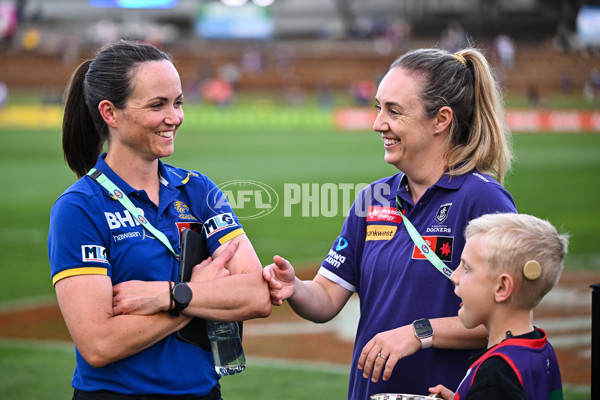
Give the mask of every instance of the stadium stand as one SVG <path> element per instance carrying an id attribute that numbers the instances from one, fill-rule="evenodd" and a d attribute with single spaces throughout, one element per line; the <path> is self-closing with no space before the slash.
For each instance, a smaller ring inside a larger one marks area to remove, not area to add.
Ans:
<path id="1" fill-rule="evenodd" d="M 286 69 L 278 68 L 274 54 L 265 51 L 265 68 L 259 73 L 248 73 L 242 72 L 239 83 L 239 90 L 282 90 L 287 73 L 295 75 L 304 90 L 313 90 L 326 78 L 334 89 L 346 90 L 351 82 L 359 80 L 376 80 L 387 68 L 397 54 L 392 54 L 385 56 L 380 55 L 363 43 L 333 43 L 317 45 L 306 42 L 292 42 L 294 53 L 293 59 Z M 599 66 L 600 62 L 598 58 L 576 53 L 559 53 L 548 43 L 540 45 L 526 44 L 517 44 L 515 68 L 508 72 L 503 80 L 508 92 L 523 94 L 533 85 L 542 93 L 554 93 L 558 91 L 561 74 L 568 73 L 574 93 L 581 93 L 587 74 L 591 68 Z M 64 62 L 59 55 L 23 52 L 2 54 L 3 61 L 0 70 L 0 79 L 14 89 L 63 88 L 74 66 Z M 193 52 L 173 52 L 184 83 L 196 80 L 201 66 L 209 66 L 214 72 L 227 63 L 239 64 L 244 48 L 238 44 L 226 45 L 220 43 L 211 45 L 207 44 Z"/>
<path id="2" fill-rule="evenodd" d="M 80 0 L 57 0 L 52 2 L 19 2 L 26 5 L 22 11 L 23 20 L 12 47 L 0 48 L 0 78 L 13 90 L 62 90 L 75 64 L 88 56 L 100 40 L 117 32 L 135 35 L 162 27 L 172 27 L 163 31 L 165 49 L 174 55 L 184 83 L 192 85 L 205 78 L 206 73 L 215 76 L 224 65 L 237 65 L 241 73 L 236 89 L 247 90 L 280 91 L 293 84 L 304 90 L 314 90 L 323 85 L 334 90 L 347 90 L 354 81 L 378 81 L 394 58 L 409 48 L 442 45 L 444 32 L 451 23 L 462 24 L 475 40 L 475 45 L 486 50 L 493 61 L 492 43 L 495 36 L 503 32 L 511 32 L 516 45 L 515 67 L 504 72 L 498 63 L 498 76 L 508 92 L 522 94 L 548 94 L 568 89 L 581 94 L 589 70 L 600 65 L 599 58 L 578 52 L 559 52 L 552 41 L 561 20 L 575 21 L 577 9 L 573 7 L 557 6 L 555 1 L 542 4 L 533 0 L 454 0 L 450 1 L 424 0 L 417 2 L 405 0 L 334 1 L 312 0 L 276 0 L 271 11 L 275 26 L 275 35 L 271 41 L 217 41 L 203 40 L 194 35 L 194 24 L 199 13 L 196 0 L 181 0 L 173 10 L 127 10 L 112 8 L 97 9 Z M 264 63 L 260 71 L 250 72 L 243 68 L 243 57 L 251 50 L 257 50 Z M 390 27 L 401 30 L 389 32 Z"/>

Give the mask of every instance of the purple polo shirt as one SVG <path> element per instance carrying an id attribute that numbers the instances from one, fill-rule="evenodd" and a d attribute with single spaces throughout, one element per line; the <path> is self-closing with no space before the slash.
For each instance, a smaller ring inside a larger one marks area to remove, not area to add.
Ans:
<path id="1" fill-rule="evenodd" d="M 319 270 L 320 274 L 343 287 L 359 294 L 361 313 L 354 347 L 348 394 L 349 399 L 368 399 L 369 395 L 380 393 L 400 393 L 427 394 L 430 386 L 440 383 L 451 388 L 457 388 L 469 365 L 469 357 L 473 351 L 428 348 L 398 361 L 389 380 L 385 382 L 381 379 L 376 383 L 362 377 L 362 372 L 356 367 L 363 346 L 378 333 L 410 324 L 417 319 L 457 316 L 460 300 L 454 293 L 454 286 L 450 280 L 436 269 L 416 247 L 405 228 L 396 206 L 396 193 L 399 197 L 402 210 L 428 244 L 449 268 L 456 269 L 460 263 L 460 256 L 465 243 L 464 231 L 468 221 L 485 214 L 499 212 L 516 212 L 516 206 L 510 194 L 496 181 L 488 175 L 474 172 L 465 175 L 453 177 L 446 175 L 426 191 L 417 204 L 413 204 L 402 173 L 376 181 L 362 191 L 353 204 L 340 233 Z"/>

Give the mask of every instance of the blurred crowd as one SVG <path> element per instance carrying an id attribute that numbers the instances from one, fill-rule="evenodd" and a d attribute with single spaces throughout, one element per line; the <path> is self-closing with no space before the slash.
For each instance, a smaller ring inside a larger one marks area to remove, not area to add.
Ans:
<path id="1" fill-rule="evenodd" d="M 68 29 L 57 30 L 44 24 L 43 10 L 30 2 L 27 13 L 23 12 L 28 0 L 0 1 L 0 51 L 58 54 L 66 66 L 71 66 L 104 44 L 123 38 L 145 41 L 168 51 L 190 40 L 203 41 L 199 37 L 191 38 L 181 27 L 167 21 L 155 22 L 136 17 L 121 21 L 108 18 L 100 18 L 85 28 L 80 34 Z M 186 96 L 191 100 L 227 107 L 234 103 L 244 77 L 259 77 L 270 74 L 270 79 L 278 81 L 280 90 L 289 105 L 304 105 L 310 95 L 315 94 L 319 107 L 332 107 L 336 106 L 334 93 L 340 90 L 325 73 L 308 88 L 296 66 L 297 56 L 295 47 L 291 42 L 271 40 L 248 40 L 236 45 L 240 57 L 217 64 L 207 59 L 199 60 L 195 76 L 185 78 Z M 342 19 L 345 26 L 342 30 L 333 27 L 334 23 L 324 24 L 318 33 L 318 40 L 333 42 L 344 40 L 370 45 L 371 53 L 388 59 L 404 53 L 418 43 L 414 28 L 407 20 L 383 16 L 374 18 L 353 15 Z M 501 85 L 505 84 L 508 77 L 517 67 L 518 42 L 508 32 L 497 31 L 495 35 L 484 41 L 486 54 Z M 482 40 L 473 40 L 470 30 L 457 20 L 448 20 L 435 43 L 438 47 L 453 52 L 472 44 L 480 47 Z M 345 89 L 347 97 L 358 107 L 372 104 L 377 84 L 386 71 L 377 69 L 371 75 L 349 81 Z M 580 52 L 576 34 L 568 29 L 566 24 L 560 22 L 552 42 L 557 52 Z M 583 97 L 592 103 L 598 102 L 600 97 L 600 74 L 597 68 L 592 68 L 587 75 L 583 87 Z M 556 90 L 562 94 L 572 94 L 575 86 L 581 88 L 581 82 L 576 83 L 572 71 L 562 70 L 556 78 Z M 532 82 L 525 90 L 531 106 L 544 107 L 543 90 Z M 0 89 L 0 105 L 6 103 L 9 89 L 5 82 Z M 45 97 L 48 101 L 56 101 L 57 95 L 49 92 Z M 596 55 L 594 47 L 585 47 L 586 54 Z"/>

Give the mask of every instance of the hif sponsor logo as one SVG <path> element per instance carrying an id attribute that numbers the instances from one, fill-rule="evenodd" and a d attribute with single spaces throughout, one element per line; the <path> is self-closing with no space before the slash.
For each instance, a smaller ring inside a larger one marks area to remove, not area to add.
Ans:
<path id="1" fill-rule="evenodd" d="M 368 225 L 366 235 L 365 241 L 383 240 L 391 240 L 394 236 L 398 226 L 380 225 Z"/>
<path id="2" fill-rule="evenodd" d="M 213 217 L 207 220 L 204 224 L 204 228 L 206 232 L 206 237 L 208 238 L 213 234 L 227 228 L 237 226 L 237 224 L 231 213 L 224 213 Z"/>
<path id="3" fill-rule="evenodd" d="M 369 208 L 369 212 L 367 216 L 367 222 L 376 222 L 383 221 L 392 222 L 400 224 L 402 222 L 402 218 L 399 213 L 396 207 L 390 207 L 372 206 Z"/>
<path id="4" fill-rule="evenodd" d="M 81 245 L 82 255 L 82 262 L 99 262 L 108 263 L 106 250 L 104 247 L 96 245 Z"/>
<path id="5" fill-rule="evenodd" d="M 277 206 L 279 202 L 279 198 L 275 190 L 268 185 L 257 181 L 245 180 L 236 180 L 224 183 L 213 189 L 207 197 L 207 205 L 214 211 L 218 212 L 223 211 L 223 207 L 229 205 L 239 219 L 243 220 L 259 218 L 267 215 L 273 211 Z"/>
<path id="6" fill-rule="evenodd" d="M 340 236 L 336 245 L 336 251 L 340 251 L 347 247 L 348 245 L 348 241 L 344 237 Z"/>
<path id="7" fill-rule="evenodd" d="M 130 227 L 132 228 L 140 225 L 141 220 L 134 218 L 128 210 L 124 210 L 121 212 L 104 212 L 105 216 L 110 229 L 113 230 L 121 228 Z M 139 208 L 141 214 L 144 214 Z"/>
<path id="8" fill-rule="evenodd" d="M 324 262 L 326 262 L 335 267 L 338 268 L 346 261 L 346 257 L 339 254 L 338 252 L 344 249 L 348 246 L 348 242 L 346 238 L 340 236 L 337 241 L 335 245 L 335 250 L 331 249 L 330 250 Z"/>
<path id="9" fill-rule="evenodd" d="M 332 249 L 331 248 L 325 260 L 325 262 L 337 268 L 338 268 L 345 262 L 346 258 L 346 257 L 341 255 Z"/>
<path id="10" fill-rule="evenodd" d="M 426 259 L 426 255 L 430 250 L 434 252 L 442 261 L 452 261 L 453 237 L 441 236 L 423 236 L 423 240 L 427 244 L 421 247 L 414 246 L 413 250 L 412 259 Z"/>

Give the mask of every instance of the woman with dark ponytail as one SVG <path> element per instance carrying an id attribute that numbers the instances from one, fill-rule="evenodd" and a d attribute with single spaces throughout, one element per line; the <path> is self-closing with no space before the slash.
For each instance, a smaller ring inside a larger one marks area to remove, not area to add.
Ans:
<path id="1" fill-rule="evenodd" d="M 386 162 L 396 167 L 400 172 L 372 183 L 361 192 L 349 213 L 339 235 L 313 281 L 302 281 L 296 278 L 291 263 L 275 255 L 274 263 L 265 267 L 263 273 L 271 288 L 272 303 L 277 306 L 286 299 L 301 317 L 322 323 L 337 315 L 355 291 L 360 299 L 360 319 L 356 334 L 347 399 L 366 399 L 377 393 L 427 394 L 431 385 L 441 382 L 447 387 L 457 387 L 469 365 L 470 350 L 485 346 L 487 332 L 483 326 L 468 330 L 457 319 L 460 301 L 449 278 L 453 270 L 458 267 L 465 242 L 464 229 L 469 221 L 484 214 L 500 212 L 517 212 L 512 197 L 501 185 L 510 164 L 510 133 L 506 126 L 500 92 L 485 58 L 477 49 L 468 48 L 454 54 L 438 49 L 419 49 L 408 52 L 396 60 L 380 83 L 375 99 L 378 111 L 373 127 L 383 141 Z"/>
<path id="2" fill-rule="evenodd" d="M 260 262 L 233 211 L 223 196 L 213 196 L 220 189 L 204 175 L 165 164 L 160 159 L 173 154 L 175 138 L 184 118 L 182 85 L 177 71 L 168 55 L 148 44 L 120 41 L 103 47 L 93 59 L 85 61 L 75 70 L 67 87 L 63 125 L 63 148 L 65 160 L 79 179 L 58 198 L 51 210 L 48 248 L 52 278 L 60 308 L 75 345 L 77 363 L 73 377 L 74 399 L 221 399 L 218 378 L 210 348 L 185 342 L 173 335 L 194 317 L 214 320 L 237 321 L 270 315 L 270 305 L 267 285 L 262 279 Z M 186 229 L 198 230 L 205 235 L 210 258 L 195 268 L 190 283 L 178 282 L 180 233 Z M 209 230 L 210 221 L 219 221 L 220 231 Z"/>

